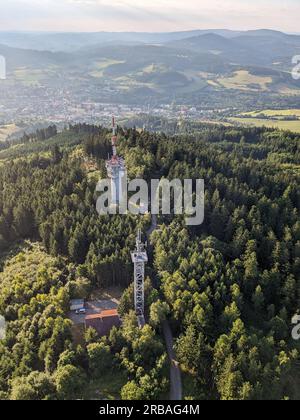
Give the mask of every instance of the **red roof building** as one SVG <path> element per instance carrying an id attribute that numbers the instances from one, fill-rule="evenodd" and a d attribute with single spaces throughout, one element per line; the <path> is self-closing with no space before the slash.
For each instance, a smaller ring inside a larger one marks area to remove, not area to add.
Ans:
<path id="1" fill-rule="evenodd" d="M 85 325 L 86 329 L 90 328 L 94 328 L 100 336 L 105 336 L 109 334 L 111 330 L 114 326 L 120 327 L 121 323 L 119 315 L 116 309 L 112 310 L 107 310 L 103 311 L 99 314 L 89 315 L 85 317 Z"/>

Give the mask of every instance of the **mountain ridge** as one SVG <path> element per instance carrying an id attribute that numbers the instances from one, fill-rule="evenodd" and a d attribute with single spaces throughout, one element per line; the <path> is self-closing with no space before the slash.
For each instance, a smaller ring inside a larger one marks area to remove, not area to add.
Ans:
<path id="1" fill-rule="evenodd" d="M 107 43 L 129 42 L 156 43 L 165 43 L 190 38 L 194 36 L 204 35 L 209 33 L 213 33 L 224 37 L 230 39 L 246 34 L 249 36 L 259 36 L 261 35 L 277 37 L 288 36 L 298 36 L 296 35 L 290 35 L 283 32 L 267 29 L 263 29 L 244 31 L 240 31 L 225 29 L 196 29 L 192 30 L 173 32 L 104 32 L 33 32 L 13 32 L 6 31 L 0 32 L 0 44 L 4 44 L 13 47 L 17 47 L 25 49 L 47 50 L 54 51 L 67 51 L 71 52 L 86 46 Z"/>

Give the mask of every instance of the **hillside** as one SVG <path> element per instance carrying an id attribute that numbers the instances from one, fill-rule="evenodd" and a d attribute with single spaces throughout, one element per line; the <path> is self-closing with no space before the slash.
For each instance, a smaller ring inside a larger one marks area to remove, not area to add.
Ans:
<path id="1" fill-rule="evenodd" d="M 298 309 L 300 264 L 299 185 L 300 135 L 270 129 L 225 127 L 213 125 L 197 125 L 191 134 L 176 136 L 118 128 L 119 152 L 125 157 L 130 177 L 138 175 L 146 179 L 157 177 L 204 179 L 206 192 L 205 221 L 201 226 L 187 227 L 181 215 L 158 216 L 159 230 L 152 233 L 146 284 L 146 326 L 140 330 L 133 310 L 132 266 L 130 257 L 138 226 L 145 233 L 150 225 L 150 216 L 122 215 L 98 217 L 95 206 L 96 199 L 95 188 L 99 176 L 105 176 L 104 160 L 107 155 L 111 131 L 100 127 L 80 123 L 54 135 L 53 127 L 24 139 L 21 147 L 12 146 L 0 154 L 0 248 L 2 264 L 0 270 L 0 312 L 7 320 L 7 336 L 0 343 L 0 399 L 116 399 L 156 400 L 169 393 L 169 373 L 160 323 L 169 318 L 176 338 L 176 355 L 185 377 L 184 396 L 189 399 L 230 400 L 266 400 L 298 399 L 299 355 L 297 342 L 290 340 L 291 318 Z M 73 337 L 73 326 L 68 313 L 70 297 L 86 297 L 115 285 L 124 292 L 119 307 L 124 326 L 112 330 L 108 337 L 100 339 L 93 329 L 80 338 L 80 347 Z M 271 110 L 265 110 L 266 117 L 275 115 Z"/>
<path id="2" fill-rule="evenodd" d="M 212 33 L 189 38 L 170 43 L 170 46 L 190 49 L 197 52 L 211 52 L 220 55 L 229 62 L 251 65 L 260 65 L 274 67 L 289 68 L 291 64 L 291 57 L 300 53 L 300 36 L 290 35 L 274 31 L 261 31 L 251 31 L 240 34 L 229 39 L 223 36 Z"/>
<path id="3" fill-rule="evenodd" d="M 120 42 L 137 44 L 142 43 L 147 44 L 151 43 L 156 44 L 164 43 L 212 32 L 223 36 L 230 37 L 238 36 L 241 32 L 226 30 L 215 30 L 199 30 L 178 32 L 160 33 L 115 32 L 81 33 L 28 33 L 6 32 L 0 32 L 0 43 L 5 44 L 12 47 L 39 50 L 62 51 L 75 51 L 80 48 L 84 48 L 101 44 L 119 44 Z"/>
<path id="4" fill-rule="evenodd" d="M 159 34 L 119 33 L 77 34 L 24 34 L 23 38 L 18 34 L 0 33 L 0 54 L 6 58 L 7 79 L 1 81 L 0 101 L 0 120 L 5 124 L 13 123 L 29 126 L 53 121 L 63 124 L 66 118 L 70 121 L 85 121 L 92 105 L 91 120 L 95 122 L 99 113 L 99 104 L 117 104 L 153 108 L 172 103 L 197 107 L 198 113 L 202 110 L 214 110 L 214 118 L 219 118 L 219 113 L 231 109 L 233 117 L 238 112 L 252 111 L 265 108 L 299 108 L 300 81 L 292 78 L 291 57 L 300 52 L 300 36 L 266 30 L 239 32 L 220 30 L 200 31 Z"/>
<path id="5" fill-rule="evenodd" d="M 68 61 L 66 54 L 62 53 L 54 53 L 47 51 L 41 51 L 9 47 L 5 45 L 0 45 L 0 55 L 4 56 L 6 60 L 8 71 L 14 71 L 20 68 L 28 68 L 33 69 L 37 68 L 39 69 L 48 68 L 54 65 L 63 64 L 67 63 Z"/>

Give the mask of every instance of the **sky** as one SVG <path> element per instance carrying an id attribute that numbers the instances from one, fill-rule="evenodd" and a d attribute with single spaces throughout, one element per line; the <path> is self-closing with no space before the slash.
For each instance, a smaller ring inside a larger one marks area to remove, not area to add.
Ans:
<path id="1" fill-rule="evenodd" d="M 198 29 L 213 29 L 222 28 L 243 30 L 248 29 L 266 28 L 282 30 L 288 32 L 300 32 L 300 0 L 294 0 L 8 0 L 0 0 L 0 30 L 35 31 L 72 31 L 85 32 L 108 31 L 136 31 L 159 32 Z"/>

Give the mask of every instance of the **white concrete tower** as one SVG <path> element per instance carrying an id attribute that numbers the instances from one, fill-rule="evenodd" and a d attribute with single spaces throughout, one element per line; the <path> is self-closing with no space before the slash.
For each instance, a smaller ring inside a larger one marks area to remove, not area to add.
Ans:
<path id="1" fill-rule="evenodd" d="M 111 195 L 112 193 L 111 201 L 113 206 L 119 206 L 122 201 L 124 197 L 124 189 L 123 185 L 127 187 L 127 183 L 122 181 L 126 175 L 126 168 L 124 159 L 117 155 L 117 140 L 115 122 L 114 116 L 112 122 L 113 126 L 112 145 L 112 150 L 113 154 L 111 158 L 106 161 L 106 167 L 108 176 L 111 180 Z"/>
<path id="2" fill-rule="evenodd" d="M 145 269 L 145 265 L 148 261 L 148 258 L 144 243 L 142 243 L 141 235 L 141 231 L 139 228 L 138 233 L 136 240 L 136 247 L 135 251 L 131 253 L 132 261 L 134 264 L 134 297 L 135 311 L 138 318 L 139 327 L 143 327 L 145 325 L 144 310 L 144 289 Z"/>

